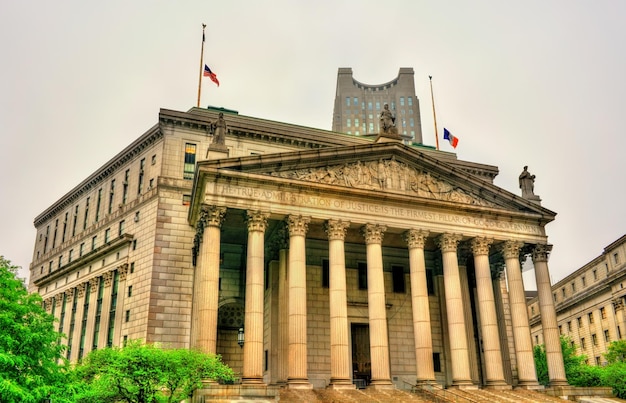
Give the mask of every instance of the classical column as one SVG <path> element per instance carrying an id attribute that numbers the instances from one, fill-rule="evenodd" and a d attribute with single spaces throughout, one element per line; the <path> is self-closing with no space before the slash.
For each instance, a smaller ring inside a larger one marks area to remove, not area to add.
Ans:
<path id="1" fill-rule="evenodd" d="M 97 311 L 97 301 L 98 295 L 99 277 L 94 277 L 89 280 L 88 285 L 90 291 L 89 294 L 89 312 L 87 317 L 87 321 L 84 339 L 84 350 L 83 357 L 92 350 L 93 344 L 93 340 L 95 328 L 95 322 Z"/>
<path id="2" fill-rule="evenodd" d="M 210 206 L 203 205 L 197 227 L 203 230 L 199 254 L 194 274 L 191 343 L 191 347 L 198 349 L 206 353 L 216 354 L 219 288 L 220 252 L 220 230 L 226 211 L 226 207 Z"/>
<path id="3" fill-rule="evenodd" d="M 339 220 L 329 220 L 326 224 L 325 229 L 328 235 L 329 243 L 329 294 L 330 316 L 330 337 L 331 371 L 330 388 L 354 388 L 351 379 L 351 360 L 349 346 L 347 307 L 345 255 L 344 240 L 350 223 Z"/>
<path id="4" fill-rule="evenodd" d="M 78 358 L 80 347 L 81 334 L 83 314 L 84 310 L 85 294 L 87 283 L 83 281 L 83 283 L 78 284 L 76 288 L 77 292 L 75 298 L 78 298 L 76 307 L 76 311 L 74 315 L 74 325 L 72 337 L 72 346 L 69 359 L 72 362 L 76 362 Z"/>
<path id="5" fill-rule="evenodd" d="M 119 275 L 118 282 L 117 294 L 116 311 L 113 341 L 113 345 L 118 346 L 123 346 L 123 342 L 121 334 L 122 332 L 122 324 L 125 320 L 126 315 L 124 307 L 125 295 L 124 291 L 126 287 L 126 281 L 129 267 L 128 263 L 124 263 L 117 268 L 117 270 Z"/>
<path id="6" fill-rule="evenodd" d="M 474 257 L 475 273 L 477 287 L 478 305 L 482 338 L 482 345 L 484 353 L 485 363 L 485 386 L 499 388 L 507 386 L 504 378 L 504 374 L 495 302 L 491 272 L 489 264 L 489 248 L 493 240 L 479 237 L 472 240 L 471 245 L 471 249 Z"/>
<path id="7" fill-rule="evenodd" d="M 428 231 L 412 229 L 408 231 L 404 234 L 409 250 L 410 277 L 414 335 L 416 363 L 416 384 L 422 384 L 435 383 L 433 360 L 432 335 L 431 329 L 429 305 L 424 251 L 424 244 L 428 235 Z"/>
<path id="8" fill-rule="evenodd" d="M 101 281 L 104 281 L 104 289 L 100 322 L 100 331 L 98 337 L 97 344 L 97 348 L 101 349 L 107 347 L 108 330 L 110 318 L 111 298 L 111 288 L 113 281 L 114 271 L 108 271 L 102 275 Z"/>
<path id="9" fill-rule="evenodd" d="M 66 336 L 66 344 L 69 348 L 71 338 L 73 336 L 70 332 L 70 325 L 71 321 L 74 298 L 76 298 L 76 288 L 71 288 L 66 290 L 65 291 L 65 313 L 63 327 L 63 332 Z"/>
<path id="10" fill-rule="evenodd" d="M 445 295 L 452 365 L 452 386 L 463 387 L 472 385 L 470 370 L 469 356 L 462 293 L 459 272 L 457 252 L 458 243 L 461 239 L 461 236 L 456 234 L 443 234 L 437 239 L 441 250 L 443 263 Z"/>
<path id="11" fill-rule="evenodd" d="M 387 226 L 376 224 L 366 224 L 363 229 L 366 245 L 368 292 L 368 305 L 371 363 L 371 388 L 389 388 L 394 386 L 391 381 L 390 372 L 387 320 L 386 315 L 386 303 L 384 287 L 383 261 L 382 254 L 382 238 Z"/>
<path id="12" fill-rule="evenodd" d="M 503 244 L 502 250 L 505 262 L 509 291 L 510 306 L 518 373 L 518 387 L 531 388 L 539 388 L 534 362 L 533 349 L 530 331 L 526 301 L 519 257 L 521 248 L 524 244 L 519 241 L 508 241 Z"/>
<path id="13" fill-rule="evenodd" d="M 290 388 L 312 389 L 312 385 L 308 382 L 307 361 L 307 329 L 306 260 L 305 237 L 310 219 L 306 217 L 292 215 L 288 217 L 287 221 L 289 233 L 289 247 L 288 280 L 289 288 L 288 293 L 289 297 L 289 353 L 288 384 Z"/>
<path id="14" fill-rule="evenodd" d="M 547 261 L 551 246 L 538 244 L 534 248 L 532 252 L 532 258 L 535 270 L 536 282 L 537 287 L 540 313 L 546 353 L 550 386 L 564 386 L 568 385 L 566 377 L 558 327 Z"/>
<path id="15" fill-rule="evenodd" d="M 624 317 L 624 302 L 622 297 L 618 297 L 620 298 L 613 299 L 612 304 L 615 315 L 616 328 L 615 329 L 615 339 L 618 340 L 622 339 L 624 332 L 626 332 Z"/>
<path id="16" fill-rule="evenodd" d="M 278 285 L 279 311 L 279 339 L 278 343 L 279 347 L 278 358 L 278 384 L 286 384 L 288 376 L 289 340 L 289 318 L 288 277 L 288 259 L 289 255 L 288 244 L 288 239 L 285 226 L 280 229 L 279 261 Z"/>
<path id="17" fill-rule="evenodd" d="M 245 302 L 245 315 L 244 324 L 245 336 L 242 380 L 242 384 L 263 384 L 263 325 L 264 303 L 264 235 L 267 225 L 268 213 L 257 211 L 247 211 L 247 217 L 248 235 L 247 252 Z"/>

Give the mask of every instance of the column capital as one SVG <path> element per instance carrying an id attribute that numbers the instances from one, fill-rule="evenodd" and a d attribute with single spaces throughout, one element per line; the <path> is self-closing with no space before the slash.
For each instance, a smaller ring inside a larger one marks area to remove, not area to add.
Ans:
<path id="1" fill-rule="evenodd" d="M 85 282 L 78 284 L 76 288 L 77 289 L 78 297 L 78 298 L 82 298 L 84 296 L 87 283 Z"/>
<path id="2" fill-rule="evenodd" d="M 63 301 L 63 294 L 65 293 L 59 293 L 54 296 L 54 298 L 56 307 L 60 307 L 62 305 Z"/>
<path id="3" fill-rule="evenodd" d="M 437 242 L 442 252 L 456 252 L 457 250 L 458 244 L 463 237 L 459 234 L 450 234 L 446 233 L 441 235 L 437 238 Z"/>
<path id="4" fill-rule="evenodd" d="M 328 236 L 328 240 L 345 240 L 346 233 L 350 225 L 350 222 L 339 220 L 329 220 L 325 223 L 324 228 Z"/>
<path id="5" fill-rule="evenodd" d="M 533 262 L 547 262 L 548 260 L 548 256 L 552 248 L 552 245 L 542 244 L 537 244 L 532 250 L 531 254 Z"/>
<path id="6" fill-rule="evenodd" d="M 113 271 L 109 271 L 105 273 L 102 276 L 105 286 L 106 287 L 107 287 L 111 286 L 113 277 Z"/>
<path id="7" fill-rule="evenodd" d="M 44 306 L 44 310 L 49 311 L 51 309 L 52 303 L 52 297 L 49 297 L 44 300 L 43 301 Z"/>
<path id="8" fill-rule="evenodd" d="M 383 239 L 383 235 L 387 228 L 385 225 L 377 224 L 366 224 L 361 229 L 364 237 L 365 237 L 366 244 L 381 244 Z"/>
<path id="9" fill-rule="evenodd" d="M 614 306 L 615 311 L 622 310 L 623 310 L 624 306 L 624 302 L 622 298 L 612 299 L 613 308 Z"/>
<path id="10" fill-rule="evenodd" d="M 119 280 L 121 281 L 125 281 L 129 270 L 129 264 L 127 263 L 123 263 L 125 264 L 119 265 L 117 269 L 119 273 Z"/>
<path id="11" fill-rule="evenodd" d="M 470 248 L 474 256 L 488 255 L 489 253 L 490 245 L 493 243 L 493 239 L 482 237 L 475 237 L 470 242 Z"/>
<path id="12" fill-rule="evenodd" d="M 99 283 L 99 279 L 98 277 L 94 277 L 89 280 L 89 284 L 90 290 L 91 293 L 95 293 L 97 290 Z"/>
<path id="13" fill-rule="evenodd" d="M 249 232 L 253 232 L 256 231 L 261 232 L 265 232 L 267 225 L 267 220 L 269 217 L 269 213 L 259 211 L 247 210 L 246 220 L 247 226 Z"/>
<path id="14" fill-rule="evenodd" d="M 200 215 L 198 221 L 202 221 L 202 227 L 204 228 L 209 226 L 220 227 L 222 225 L 227 209 L 226 207 L 217 206 L 213 205 L 201 205 Z"/>
<path id="15" fill-rule="evenodd" d="M 519 259 L 521 250 L 524 244 L 522 241 L 513 240 L 509 240 L 504 242 L 501 247 L 501 250 L 503 254 L 505 259 Z"/>
<path id="16" fill-rule="evenodd" d="M 310 221 L 310 217 L 304 217 L 300 215 L 289 215 L 286 220 L 288 226 L 289 236 L 306 236 L 308 229 L 308 225 Z"/>
<path id="17" fill-rule="evenodd" d="M 415 229 L 411 229 L 403 233 L 404 240 L 407 242 L 409 249 L 419 248 L 423 249 L 426 240 L 430 232 L 426 230 Z"/>

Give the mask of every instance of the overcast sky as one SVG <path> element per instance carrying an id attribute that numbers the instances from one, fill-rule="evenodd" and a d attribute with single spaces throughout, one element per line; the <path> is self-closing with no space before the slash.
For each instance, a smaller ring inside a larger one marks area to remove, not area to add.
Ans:
<path id="1" fill-rule="evenodd" d="M 314 1 L 179 1 L 141 0 L 125 1 L 0 1 L 0 36 L 3 42 L 0 69 L 0 254 L 22 268 L 24 277 L 31 262 L 35 237 L 34 218 L 157 122 L 159 107 L 185 111 L 196 104 L 202 23 L 206 23 L 205 61 L 220 78 L 220 88 L 205 79 L 202 94 L 202 105 L 224 106 L 245 115 L 330 130 L 338 67 L 352 67 L 356 81 L 377 85 L 395 79 L 400 67 L 413 67 L 421 109 L 424 143 L 436 145 L 428 77 L 432 74 L 439 131 L 447 128 L 461 140 L 456 150 L 459 159 L 499 166 L 500 172 L 494 183 L 519 195 L 518 178 L 525 164 L 536 177 L 535 191 L 542 199 L 543 206 L 558 213 L 556 220 L 547 226 L 549 242 L 555 245 L 548 264 L 554 283 L 602 253 L 604 247 L 626 233 L 626 189 L 622 167 L 626 142 L 624 134 L 626 97 L 626 1 L 535 0 L 517 1 L 369 1 L 318 0 Z M 440 139 L 441 150 L 454 150 Z M 525 282 L 528 289 L 535 288 L 534 280 Z"/>

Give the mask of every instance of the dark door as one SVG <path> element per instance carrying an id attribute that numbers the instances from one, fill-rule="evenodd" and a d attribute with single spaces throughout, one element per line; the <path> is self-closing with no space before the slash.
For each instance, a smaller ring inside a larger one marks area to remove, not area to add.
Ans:
<path id="1" fill-rule="evenodd" d="M 359 383 L 369 384 L 371 377 L 370 339 L 369 334 L 369 324 L 351 324 L 352 344 L 352 352 L 353 378 L 356 380 L 362 380 L 362 382 L 356 381 L 355 383 L 360 387 Z"/>

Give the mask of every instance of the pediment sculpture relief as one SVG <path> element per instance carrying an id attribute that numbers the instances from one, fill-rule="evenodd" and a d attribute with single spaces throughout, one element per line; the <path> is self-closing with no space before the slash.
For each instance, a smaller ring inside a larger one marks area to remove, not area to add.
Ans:
<path id="1" fill-rule="evenodd" d="M 299 169 L 292 171 L 286 171 L 274 172 L 270 175 L 290 179 L 294 179 L 326 184 L 374 190 L 383 190 L 397 192 L 426 198 L 492 207 L 496 205 L 482 199 L 448 183 L 434 178 L 428 173 L 412 167 L 393 158 L 383 160 L 340 164 L 331 166 Z"/>

